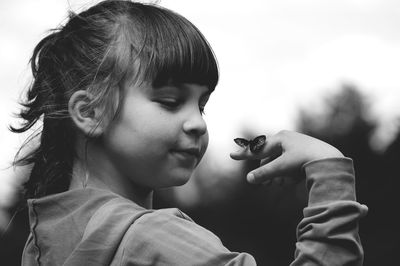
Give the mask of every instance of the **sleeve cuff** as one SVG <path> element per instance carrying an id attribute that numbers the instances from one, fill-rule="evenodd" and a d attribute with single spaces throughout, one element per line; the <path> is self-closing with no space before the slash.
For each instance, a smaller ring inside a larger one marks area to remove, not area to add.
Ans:
<path id="1" fill-rule="evenodd" d="M 308 206 L 311 206 L 339 200 L 347 200 L 356 201 L 355 188 L 355 176 L 352 158 L 342 157 L 344 158 L 329 158 L 311 161 L 303 165 L 306 176 L 306 186 L 309 193 Z"/>

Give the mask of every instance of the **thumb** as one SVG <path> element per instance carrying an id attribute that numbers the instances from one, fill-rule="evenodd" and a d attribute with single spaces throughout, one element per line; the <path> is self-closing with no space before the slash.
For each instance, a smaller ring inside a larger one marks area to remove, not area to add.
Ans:
<path id="1" fill-rule="evenodd" d="M 287 164 L 285 156 L 282 155 L 271 161 L 252 171 L 247 174 L 247 179 L 249 183 L 256 184 L 262 183 L 272 179 L 279 176 L 284 176 L 287 169 Z"/>

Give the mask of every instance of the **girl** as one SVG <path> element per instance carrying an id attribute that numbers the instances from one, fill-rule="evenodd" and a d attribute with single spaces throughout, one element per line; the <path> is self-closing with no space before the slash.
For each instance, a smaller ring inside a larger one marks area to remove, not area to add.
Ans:
<path id="1" fill-rule="evenodd" d="M 32 164 L 33 168 L 25 187 L 31 230 L 23 254 L 22 265 L 256 265 L 252 255 L 228 251 L 215 235 L 193 222 L 188 216 L 176 209 L 152 210 L 152 194 L 154 189 L 185 184 L 205 152 L 208 142 L 207 128 L 202 116 L 203 110 L 218 81 L 217 63 L 209 44 L 196 27 L 180 15 L 161 7 L 125 1 L 104 1 L 79 14 L 72 14 L 67 23 L 40 41 L 34 50 L 31 61 L 34 80 L 27 94 L 20 115 L 24 122 L 19 128 L 11 128 L 15 132 L 25 132 L 39 121 L 43 122 L 39 145 L 32 151 L 17 159 L 16 165 Z M 247 174 L 248 182 L 256 184 L 266 182 L 277 176 L 292 176 L 304 171 L 309 193 L 309 204 L 304 210 L 304 218 L 298 226 L 295 258 L 292 265 L 362 265 L 363 251 L 358 235 L 358 221 L 367 211 L 366 207 L 355 201 L 354 178 L 352 160 L 344 157 L 340 151 L 324 142 L 295 132 L 283 131 L 268 138 L 258 151 L 244 148 L 230 155 L 235 160 L 261 160 L 261 166 Z"/>

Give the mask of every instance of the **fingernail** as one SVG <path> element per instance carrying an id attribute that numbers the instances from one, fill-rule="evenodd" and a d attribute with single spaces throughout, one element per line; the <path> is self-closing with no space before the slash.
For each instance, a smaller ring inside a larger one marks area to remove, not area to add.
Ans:
<path id="1" fill-rule="evenodd" d="M 254 183 L 255 181 L 255 177 L 253 173 L 249 173 L 247 176 L 247 181 L 250 183 Z"/>

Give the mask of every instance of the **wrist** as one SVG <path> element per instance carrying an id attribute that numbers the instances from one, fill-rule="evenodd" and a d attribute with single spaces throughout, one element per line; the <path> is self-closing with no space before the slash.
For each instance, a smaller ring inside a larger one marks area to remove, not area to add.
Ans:
<path id="1" fill-rule="evenodd" d="M 320 147 L 312 153 L 310 154 L 309 158 L 305 161 L 303 165 L 309 162 L 313 161 L 326 159 L 333 158 L 345 158 L 345 157 L 341 151 L 334 147 L 330 145 L 324 147 Z"/>

